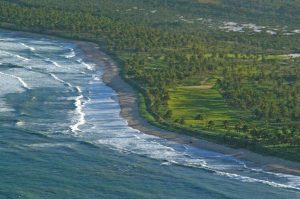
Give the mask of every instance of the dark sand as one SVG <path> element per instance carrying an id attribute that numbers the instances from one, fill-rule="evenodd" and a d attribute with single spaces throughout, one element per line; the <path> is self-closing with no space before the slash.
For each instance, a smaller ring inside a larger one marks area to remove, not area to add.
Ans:
<path id="1" fill-rule="evenodd" d="M 289 161 L 275 157 L 273 157 L 257 154 L 245 149 L 235 149 L 201 139 L 164 130 L 156 127 L 150 124 L 143 118 L 139 114 L 137 93 L 119 76 L 119 69 L 111 58 L 104 53 L 100 51 L 96 44 L 85 42 L 75 41 L 80 49 L 84 52 L 87 60 L 95 63 L 95 64 L 104 66 L 104 70 L 103 81 L 118 93 L 121 110 L 121 116 L 126 119 L 131 127 L 139 130 L 144 133 L 154 135 L 165 139 L 203 149 L 214 151 L 233 156 L 241 160 L 251 161 L 256 166 L 268 171 L 291 174 L 300 176 L 300 163 Z"/>

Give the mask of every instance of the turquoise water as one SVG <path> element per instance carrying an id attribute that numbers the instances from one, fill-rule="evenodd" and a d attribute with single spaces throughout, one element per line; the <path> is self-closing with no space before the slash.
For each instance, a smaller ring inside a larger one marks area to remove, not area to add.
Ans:
<path id="1" fill-rule="evenodd" d="M 120 109 L 116 93 L 102 82 L 101 77 L 102 73 L 101 64 L 97 66 L 93 63 L 83 62 L 84 56 L 76 46 L 70 42 L 40 37 L 31 37 L 27 35 L 1 30 L 0 35 L 0 186 L 0 198 L 185 198 L 223 199 L 244 198 L 259 198 L 266 199 L 287 198 L 292 199 L 300 198 L 300 178 L 295 176 L 266 172 L 258 168 L 252 167 L 250 162 L 243 162 L 225 155 L 171 142 L 152 136 L 144 134 L 127 126 L 127 122 L 119 116 Z"/>

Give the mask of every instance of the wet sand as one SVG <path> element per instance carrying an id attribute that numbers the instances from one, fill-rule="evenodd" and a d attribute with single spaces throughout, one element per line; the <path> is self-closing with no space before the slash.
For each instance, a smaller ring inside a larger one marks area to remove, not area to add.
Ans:
<path id="1" fill-rule="evenodd" d="M 158 128 L 148 123 L 145 119 L 140 116 L 138 106 L 138 98 L 137 94 L 130 85 L 123 80 L 119 74 L 119 68 L 109 56 L 99 50 L 99 47 L 95 44 L 87 42 L 75 41 L 75 42 L 85 55 L 87 60 L 104 67 L 103 81 L 118 93 L 121 110 L 121 116 L 128 121 L 129 126 L 139 130 L 144 133 L 153 135 L 172 141 L 193 146 L 199 148 L 222 153 L 227 155 L 231 155 L 239 159 L 254 163 L 254 165 L 267 171 L 277 172 L 296 175 L 300 176 L 300 163 L 289 161 L 275 157 L 262 155 L 243 149 L 235 149 L 225 146 L 207 141 L 203 139 L 196 138 L 186 135 L 176 133 Z"/>

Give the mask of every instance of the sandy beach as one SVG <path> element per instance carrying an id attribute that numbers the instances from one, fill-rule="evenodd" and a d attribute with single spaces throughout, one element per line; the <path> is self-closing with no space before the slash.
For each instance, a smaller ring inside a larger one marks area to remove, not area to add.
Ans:
<path id="1" fill-rule="evenodd" d="M 121 110 L 121 116 L 126 119 L 131 127 L 139 130 L 144 133 L 154 135 L 165 139 L 203 149 L 210 150 L 233 156 L 241 160 L 252 162 L 258 167 L 268 171 L 296 175 L 300 176 L 300 163 L 289 161 L 275 157 L 261 155 L 244 149 L 235 149 L 201 139 L 195 138 L 189 136 L 168 131 L 158 128 L 150 124 L 143 118 L 139 114 L 137 93 L 119 76 L 119 68 L 111 58 L 100 50 L 98 46 L 95 44 L 87 42 L 75 41 L 75 42 L 85 55 L 87 60 L 95 63 L 95 64 L 104 66 L 103 81 L 118 93 Z"/>

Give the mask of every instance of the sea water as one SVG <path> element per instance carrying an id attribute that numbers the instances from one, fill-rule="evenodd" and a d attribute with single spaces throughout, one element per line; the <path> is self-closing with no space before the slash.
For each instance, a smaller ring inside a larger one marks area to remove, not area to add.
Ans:
<path id="1" fill-rule="evenodd" d="M 300 198 L 300 178 L 295 176 L 269 172 L 251 166 L 251 162 L 242 162 L 229 155 L 222 154 L 172 142 L 153 136 L 145 134 L 128 126 L 126 121 L 120 115 L 120 107 L 117 93 L 101 81 L 104 66 L 100 63 L 89 63 L 84 61 L 84 55 L 76 45 L 68 41 L 1 30 L 0 31 L 0 198 L 158 198 L 196 198 L 213 199 L 256 198 L 268 199 L 285 198 L 292 199 Z"/>

